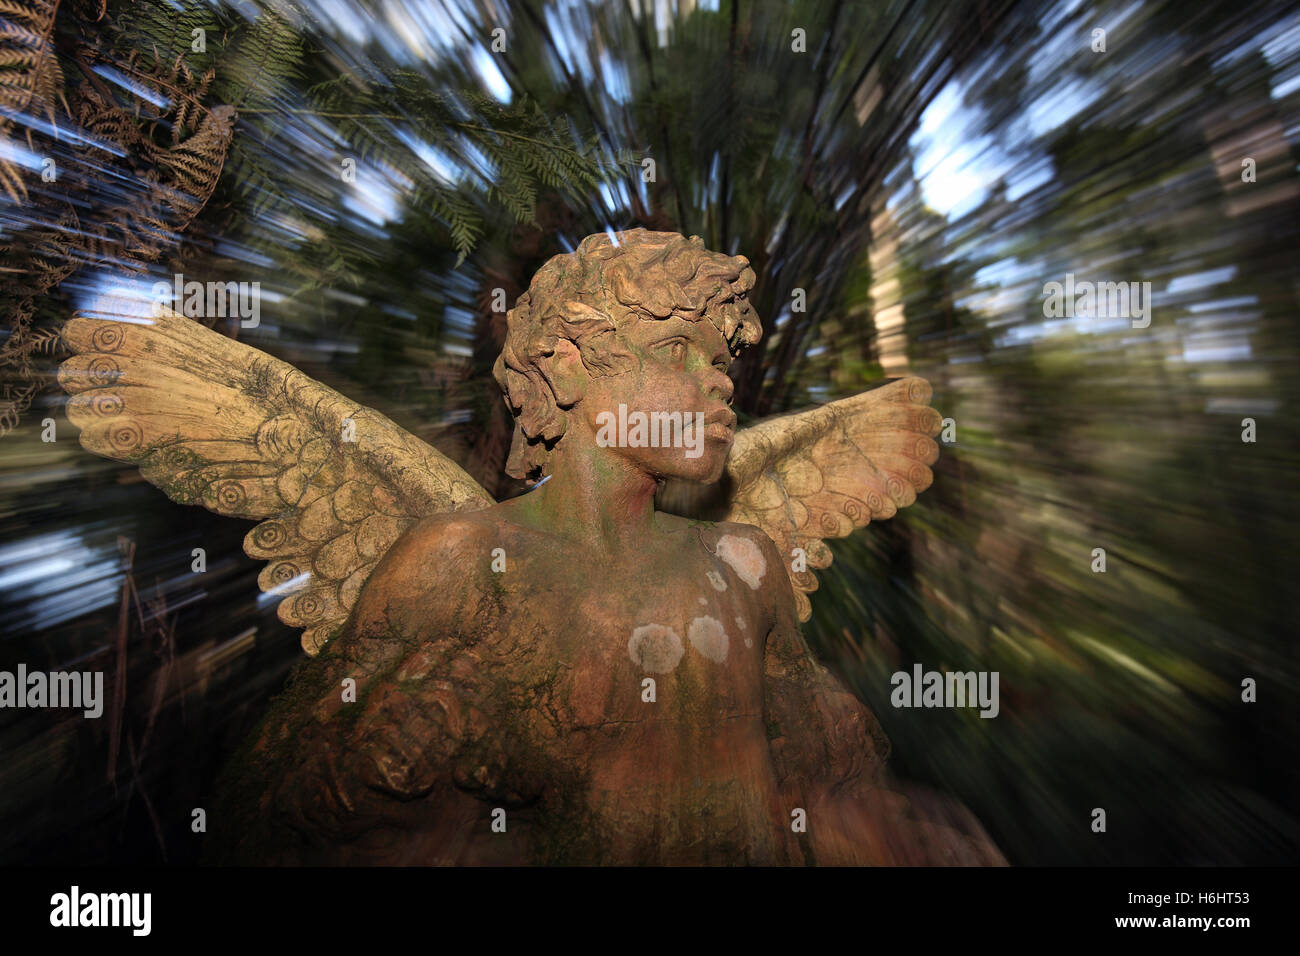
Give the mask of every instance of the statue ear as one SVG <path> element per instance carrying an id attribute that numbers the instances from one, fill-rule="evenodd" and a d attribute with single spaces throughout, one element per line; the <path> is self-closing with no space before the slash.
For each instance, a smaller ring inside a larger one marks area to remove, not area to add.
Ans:
<path id="1" fill-rule="evenodd" d="M 588 374 L 577 346 L 567 338 L 557 337 L 554 353 L 539 365 L 539 369 L 546 380 L 555 398 L 556 405 L 562 408 L 570 408 L 582 398 Z"/>

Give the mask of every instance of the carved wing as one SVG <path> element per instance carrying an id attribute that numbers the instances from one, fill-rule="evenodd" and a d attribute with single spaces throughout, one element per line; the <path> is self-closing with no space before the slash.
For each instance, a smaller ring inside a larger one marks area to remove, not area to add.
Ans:
<path id="1" fill-rule="evenodd" d="M 360 405 L 267 354 L 215 332 L 168 309 L 148 319 L 74 317 L 64 325 L 63 341 L 74 355 L 59 367 L 58 381 L 71 395 L 66 408 L 85 448 L 105 457 L 138 465 L 144 477 L 179 503 L 200 505 L 223 515 L 261 520 L 243 540 L 247 555 L 270 562 L 257 579 L 262 590 L 286 594 L 277 609 L 281 621 L 305 629 L 301 645 L 313 656 L 346 620 L 362 585 L 388 548 L 419 518 L 438 512 L 478 510 L 494 503 L 488 494 L 457 465 L 377 412 Z"/>
<path id="2" fill-rule="evenodd" d="M 726 467 L 726 479 L 733 491 L 725 520 L 757 525 L 772 538 L 789 561 L 795 547 L 806 551 L 808 569 L 829 567 L 833 557 L 824 540 L 843 537 L 872 521 L 891 517 L 931 484 L 932 474 L 928 466 L 938 458 L 938 445 L 932 438 L 942 426 L 939 414 L 928 406 L 932 388 L 921 378 L 910 378 L 806 411 L 765 420 L 737 433 Z M 812 613 L 808 594 L 819 587 L 812 569 L 796 572 L 788 562 L 800 621 L 807 621 Z"/>

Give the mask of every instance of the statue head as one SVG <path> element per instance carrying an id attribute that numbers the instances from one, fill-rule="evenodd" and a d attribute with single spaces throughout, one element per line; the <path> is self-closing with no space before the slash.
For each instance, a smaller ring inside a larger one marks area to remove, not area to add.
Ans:
<path id="1" fill-rule="evenodd" d="M 647 415 L 681 414 L 687 423 L 727 417 L 731 386 L 726 367 L 741 348 L 760 340 L 761 325 L 747 298 L 756 278 L 746 258 L 707 251 L 699 237 L 637 229 L 615 234 L 600 233 L 585 238 L 574 252 L 555 256 L 543 265 L 507 317 L 506 342 L 493 370 L 517 423 L 506 471 L 514 477 L 537 477 L 549 473 L 547 463 L 570 426 L 570 417 L 585 400 L 584 414 L 591 422 L 622 414 L 616 406 L 636 406 Z M 710 459 L 696 467 L 680 455 L 643 453 L 651 470 L 688 471 L 680 477 L 717 478 L 726 449 L 719 458 L 711 443 Z M 698 432 L 687 434 L 694 444 L 703 440 Z"/>

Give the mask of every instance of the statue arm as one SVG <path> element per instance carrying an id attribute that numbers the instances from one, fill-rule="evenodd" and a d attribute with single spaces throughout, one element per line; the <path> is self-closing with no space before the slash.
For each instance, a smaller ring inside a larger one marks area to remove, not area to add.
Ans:
<path id="1" fill-rule="evenodd" d="M 894 780 L 885 767 L 891 745 L 873 714 L 840 680 L 818 663 L 798 628 L 792 595 L 779 595 L 765 650 L 765 710 L 773 762 L 786 808 L 802 808 L 806 814 L 806 835 L 799 841 L 809 862 L 825 865 L 1005 865 L 1005 859 L 972 813 L 957 800 Z"/>
<path id="2" fill-rule="evenodd" d="M 241 862 L 331 863 L 366 862 L 456 862 L 472 838 L 484 805 L 475 798 L 475 774 L 485 752 L 479 745 L 489 723 L 477 705 L 484 689 L 470 651 L 457 638 L 445 597 L 416 578 L 441 565 L 438 544 L 417 528 L 397 544 L 366 583 L 343 630 L 316 659 L 304 662 L 272 707 L 250 747 L 228 770 L 228 822 L 239 830 L 234 859 Z"/>
<path id="3" fill-rule="evenodd" d="M 805 809 L 833 798 L 863 797 L 878 786 L 889 751 L 889 742 L 871 711 L 834 675 L 816 659 L 799 629 L 789 580 L 780 580 L 780 589 L 764 653 L 765 686 L 764 708 L 773 761 L 784 792 L 803 800 Z M 768 561 L 781 560 L 774 546 Z"/>

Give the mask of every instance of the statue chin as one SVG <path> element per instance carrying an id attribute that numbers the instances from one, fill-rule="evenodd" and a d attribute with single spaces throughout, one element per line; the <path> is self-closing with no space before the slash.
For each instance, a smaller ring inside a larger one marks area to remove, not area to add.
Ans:
<path id="1" fill-rule="evenodd" d="M 707 454 L 697 461 L 674 461 L 670 467 L 660 467 L 655 469 L 655 473 L 665 482 L 684 483 L 701 487 L 709 487 L 715 485 L 722 477 L 726 459 L 721 456 L 711 456 Z"/>

